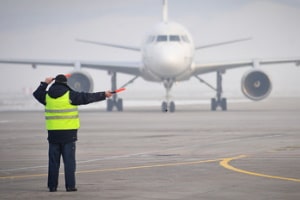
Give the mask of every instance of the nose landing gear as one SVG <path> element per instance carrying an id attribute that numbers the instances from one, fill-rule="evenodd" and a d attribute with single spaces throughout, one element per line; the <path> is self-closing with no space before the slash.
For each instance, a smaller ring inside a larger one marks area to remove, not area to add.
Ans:
<path id="1" fill-rule="evenodd" d="M 170 97 L 170 91 L 173 84 L 173 80 L 169 79 L 168 79 L 164 81 L 164 86 L 166 90 L 166 101 L 163 101 L 161 107 L 161 111 L 164 112 L 175 112 L 175 105 L 174 101 L 169 101 Z"/>

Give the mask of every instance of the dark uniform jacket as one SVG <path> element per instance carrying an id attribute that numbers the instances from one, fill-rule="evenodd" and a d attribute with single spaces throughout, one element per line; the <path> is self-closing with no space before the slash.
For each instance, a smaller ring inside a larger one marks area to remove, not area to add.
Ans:
<path id="1" fill-rule="evenodd" d="M 46 93 L 47 95 L 48 93 L 51 98 L 56 98 L 60 97 L 66 93 L 68 91 L 70 91 L 70 103 L 73 105 L 83 105 L 95 102 L 104 100 L 106 99 L 105 92 L 88 93 L 82 92 L 78 92 L 74 91 L 67 85 L 63 83 L 60 83 L 56 82 L 52 85 L 51 86 L 48 91 L 46 91 L 48 84 L 45 82 L 41 82 L 41 83 L 38 88 L 34 91 L 33 95 L 41 104 L 46 105 L 45 98 L 46 100 Z M 48 130 L 48 139 L 49 143 L 62 143 L 75 142 L 77 139 L 77 130 Z"/>

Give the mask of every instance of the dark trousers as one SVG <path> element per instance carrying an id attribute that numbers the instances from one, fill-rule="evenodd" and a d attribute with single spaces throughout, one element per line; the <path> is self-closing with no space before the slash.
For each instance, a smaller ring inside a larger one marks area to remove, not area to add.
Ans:
<path id="1" fill-rule="evenodd" d="M 60 165 L 60 157 L 62 156 L 64 164 L 65 180 L 65 187 L 68 188 L 75 188 L 76 183 L 75 179 L 76 163 L 75 157 L 76 145 L 75 141 L 70 143 L 59 143 L 57 144 L 49 143 L 49 157 L 48 178 L 48 188 L 57 188 L 58 184 L 59 171 Z"/>

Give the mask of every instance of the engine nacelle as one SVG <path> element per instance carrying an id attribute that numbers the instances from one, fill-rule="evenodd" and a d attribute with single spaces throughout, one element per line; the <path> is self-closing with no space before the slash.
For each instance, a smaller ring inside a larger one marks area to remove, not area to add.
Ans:
<path id="1" fill-rule="evenodd" d="M 258 70 L 250 70 L 249 72 L 245 73 L 243 77 L 242 76 L 241 87 L 242 91 L 244 95 L 248 98 L 252 100 L 258 101 L 263 99 L 267 97 L 270 93 L 272 89 L 272 86 L 271 81 L 267 75 L 267 74 L 262 71 Z"/>
<path id="2" fill-rule="evenodd" d="M 70 87 L 74 90 L 80 92 L 92 92 L 93 90 L 93 81 L 92 77 L 88 73 L 81 70 L 76 70 L 78 71 L 73 71 L 72 70 L 71 75 L 68 79 L 68 82 L 67 82 Z"/>

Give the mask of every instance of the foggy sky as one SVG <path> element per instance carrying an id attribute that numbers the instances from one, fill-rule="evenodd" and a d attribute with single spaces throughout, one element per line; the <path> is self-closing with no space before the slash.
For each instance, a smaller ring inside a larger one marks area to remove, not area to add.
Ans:
<path id="1" fill-rule="evenodd" d="M 146 33 L 157 23 L 161 20 L 162 0 L 21 0 L 0 0 L 0 58 L 74 60 L 113 61 L 141 61 L 140 53 L 124 50 L 79 43 L 75 41 L 76 38 L 138 46 L 140 45 Z M 228 0 L 224 1 L 214 0 L 169 0 L 169 20 L 178 22 L 188 29 L 197 45 L 202 45 L 251 36 L 252 40 L 236 44 L 197 51 L 195 61 L 202 62 L 227 61 L 254 58 L 273 58 L 300 57 L 300 1 L 296 0 Z M 29 65 L 14 65 L 0 64 L 0 71 L 2 75 L 0 93 L 18 93 L 27 90 L 32 90 L 36 88 L 41 80 L 48 76 L 54 76 L 59 73 L 71 72 L 72 68 L 41 66 L 34 70 Z M 273 82 L 273 90 L 270 96 L 300 96 L 300 68 L 293 65 L 273 65 L 260 68 L 270 75 Z M 193 78 L 188 82 L 183 82 L 173 85 L 173 96 L 177 97 L 184 93 L 197 97 L 215 96 L 214 92 Z M 230 96 L 243 97 L 240 88 L 240 82 L 242 75 L 251 68 L 227 71 L 223 79 L 224 96 Z M 128 96 L 141 92 L 155 92 L 156 97 L 164 97 L 164 88 L 162 84 L 147 82 L 140 78 L 133 84 L 128 87 Z M 110 78 L 105 71 L 87 69 L 95 80 L 95 91 L 110 89 Z M 215 85 L 215 73 L 200 76 Z M 118 74 L 118 84 L 121 85 L 132 77 Z"/>

